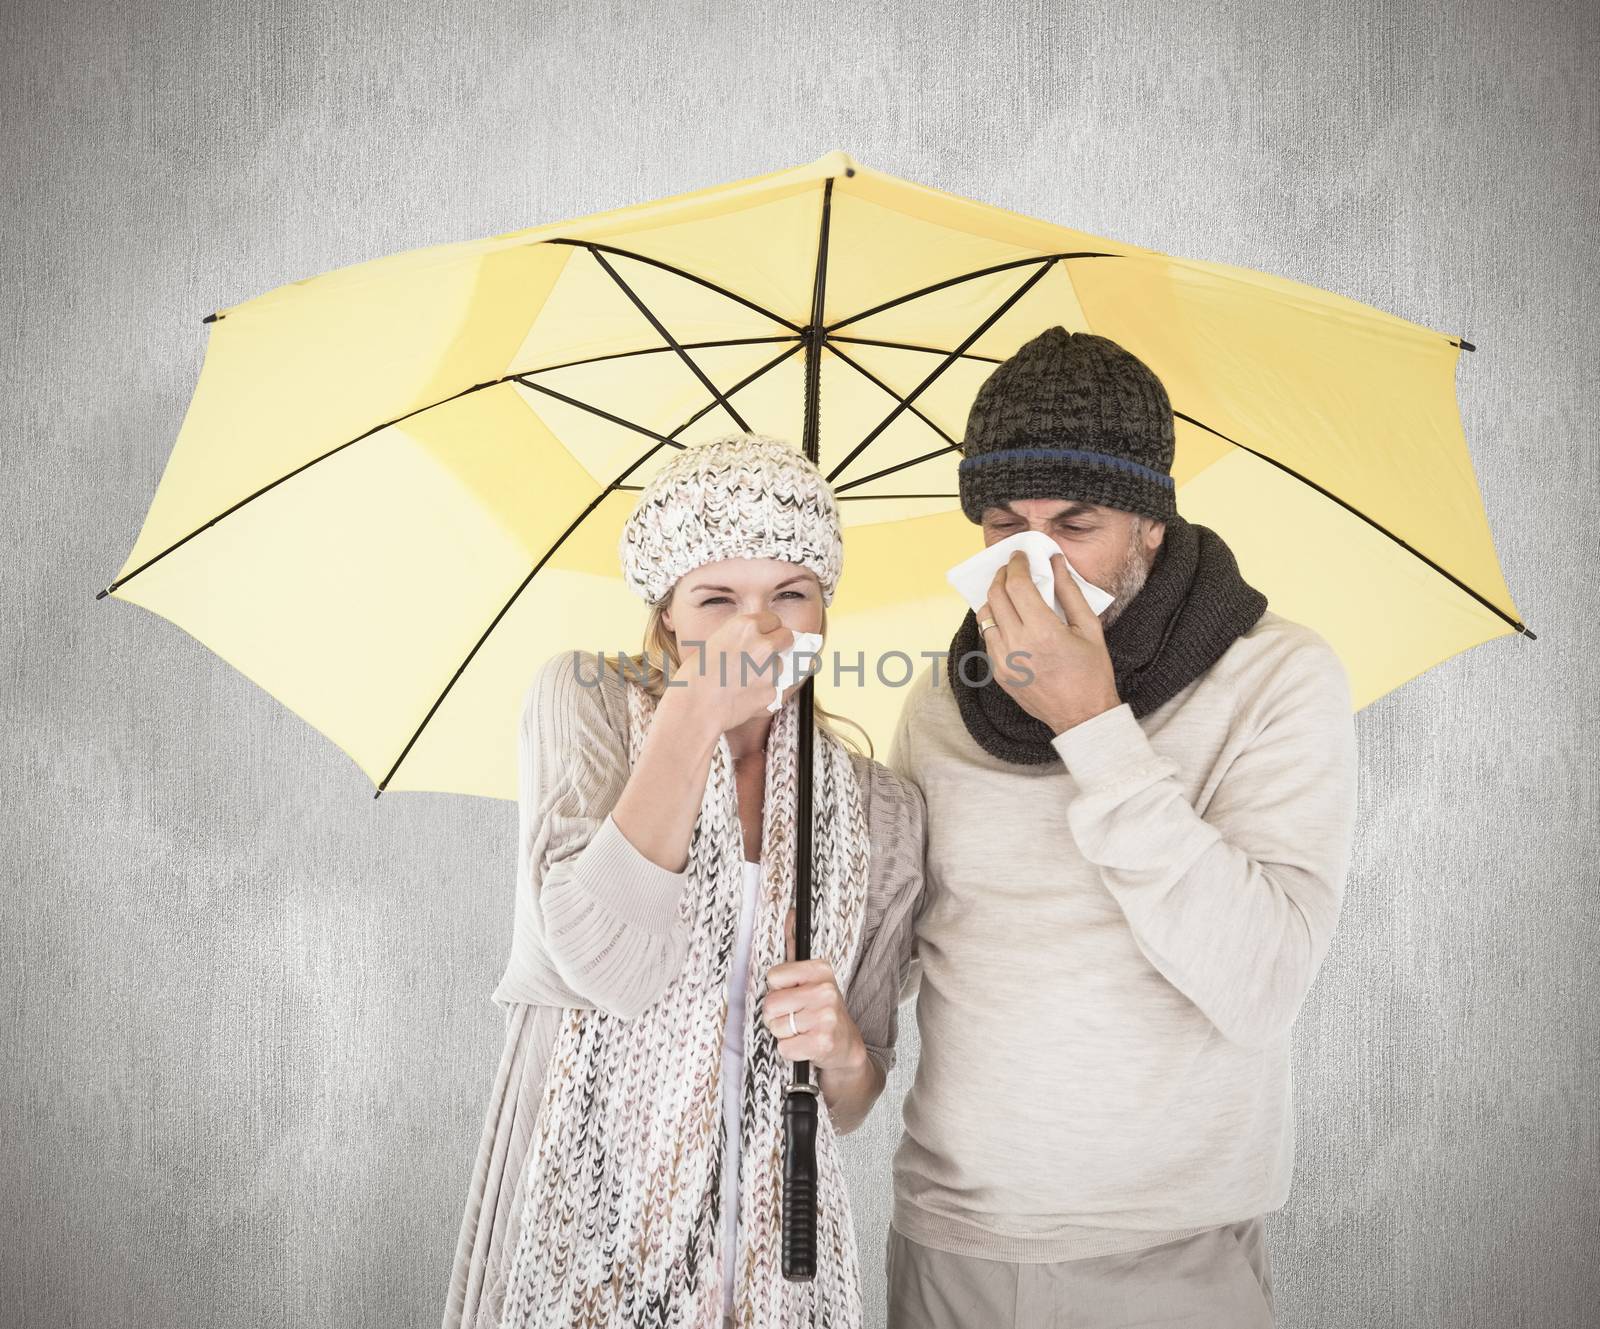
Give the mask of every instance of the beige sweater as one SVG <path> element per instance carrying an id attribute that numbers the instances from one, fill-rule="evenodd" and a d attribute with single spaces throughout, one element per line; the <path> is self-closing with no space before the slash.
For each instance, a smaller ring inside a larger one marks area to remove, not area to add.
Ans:
<path id="1" fill-rule="evenodd" d="M 675 917 L 688 874 L 666 870 L 638 852 L 610 816 L 628 778 L 626 686 L 611 669 L 603 673 L 593 652 L 567 650 L 543 664 L 524 696 L 519 741 L 519 819 L 513 936 L 506 970 L 492 997 L 506 1010 L 505 1040 L 476 1156 L 443 1321 L 445 1329 L 497 1327 L 524 1199 L 524 1167 L 554 1033 L 564 1006 L 598 1007 L 626 1015 L 640 1012 L 660 995 L 682 961 L 686 939 Z M 881 763 L 852 753 L 865 804 L 872 862 L 858 962 L 844 995 L 870 1055 L 886 1072 L 895 1062 L 898 996 L 911 965 L 914 911 L 922 895 L 925 828 L 922 794 Z"/>
<path id="2" fill-rule="evenodd" d="M 1042 1262 L 1135 1249 L 1280 1208 L 1288 1195 L 1294 1145 L 1288 1033 L 1335 931 L 1352 848 L 1357 768 L 1352 704 L 1343 664 L 1320 634 L 1270 611 L 1205 674 L 1141 722 L 1125 703 L 1055 737 L 1060 763 L 1023 768 L 989 756 L 966 732 L 940 661 L 912 683 L 888 761 L 924 791 L 929 826 L 927 898 L 917 925 L 916 1008 L 922 1054 L 904 1109 L 905 1131 L 894 1161 L 894 1226 L 921 1244 L 987 1258 Z"/>

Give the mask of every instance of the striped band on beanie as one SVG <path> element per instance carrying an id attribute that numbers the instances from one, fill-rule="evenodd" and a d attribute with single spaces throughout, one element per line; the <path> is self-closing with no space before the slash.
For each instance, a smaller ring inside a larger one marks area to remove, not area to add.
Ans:
<path id="1" fill-rule="evenodd" d="M 1055 326 L 1040 333 L 995 369 L 978 391 L 969 412 L 958 471 L 961 508 L 970 521 L 980 524 L 985 507 L 1020 498 L 1055 498 L 1081 500 L 1167 520 L 1177 515 L 1172 467 L 1175 443 L 1172 410 L 1164 385 L 1145 363 L 1108 338 Z"/>

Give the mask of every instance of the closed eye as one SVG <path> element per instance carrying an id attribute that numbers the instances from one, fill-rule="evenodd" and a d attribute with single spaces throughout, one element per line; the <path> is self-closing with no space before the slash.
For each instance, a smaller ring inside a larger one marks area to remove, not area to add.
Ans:
<path id="1" fill-rule="evenodd" d="M 702 607 L 726 601 L 728 600 L 728 596 L 716 596 L 701 602 Z M 784 596 L 792 596 L 796 598 L 805 598 L 805 592 L 790 590 L 781 593 L 780 598 Z"/>

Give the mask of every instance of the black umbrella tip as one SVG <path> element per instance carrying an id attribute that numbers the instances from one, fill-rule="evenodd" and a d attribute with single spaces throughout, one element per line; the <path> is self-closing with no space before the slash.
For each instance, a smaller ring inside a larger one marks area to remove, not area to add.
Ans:
<path id="1" fill-rule="evenodd" d="M 1523 625 L 1519 625 L 1519 632 L 1529 640 L 1537 640 L 1537 635 L 1530 629 Z"/>
<path id="2" fill-rule="evenodd" d="M 109 593 L 109 588 L 99 590 L 94 597 L 97 601 L 106 597 Z"/>
<path id="3" fill-rule="evenodd" d="M 1473 352 L 1477 349 L 1474 344 L 1462 338 L 1457 340 L 1459 347 L 1464 350 L 1469 352 Z"/>
<path id="4" fill-rule="evenodd" d="M 214 312 L 202 318 L 202 324 L 208 324 L 220 320 L 223 316 Z"/>

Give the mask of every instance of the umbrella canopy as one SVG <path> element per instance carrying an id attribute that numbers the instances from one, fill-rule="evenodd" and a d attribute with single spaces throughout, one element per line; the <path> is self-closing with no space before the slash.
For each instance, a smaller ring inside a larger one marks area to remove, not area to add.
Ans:
<path id="1" fill-rule="evenodd" d="M 1337 295 L 1244 268 L 1166 256 L 900 180 L 833 153 L 805 166 L 571 221 L 395 255 L 294 282 L 216 313 L 197 389 L 133 551 L 105 591 L 171 619 L 326 734 L 378 787 L 516 797 L 515 718 L 536 667 L 557 650 L 638 651 L 644 610 L 621 581 L 616 541 L 640 487 L 674 450 L 741 428 L 792 439 L 832 482 L 845 520 L 845 573 L 832 609 L 818 693 L 870 732 L 882 756 L 908 680 L 947 645 L 965 609 L 943 572 L 982 544 L 957 504 L 956 466 L 968 405 L 993 366 L 1049 325 L 1108 336 L 1151 365 L 1175 409 L 1177 501 L 1185 518 L 1217 529 L 1274 610 L 1319 630 L 1345 661 L 1357 709 L 1467 647 L 1524 628 L 1503 578 L 1459 418 L 1453 378 L 1464 341 Z M 835 651 L 864 668 L 832 677 Z"/>

